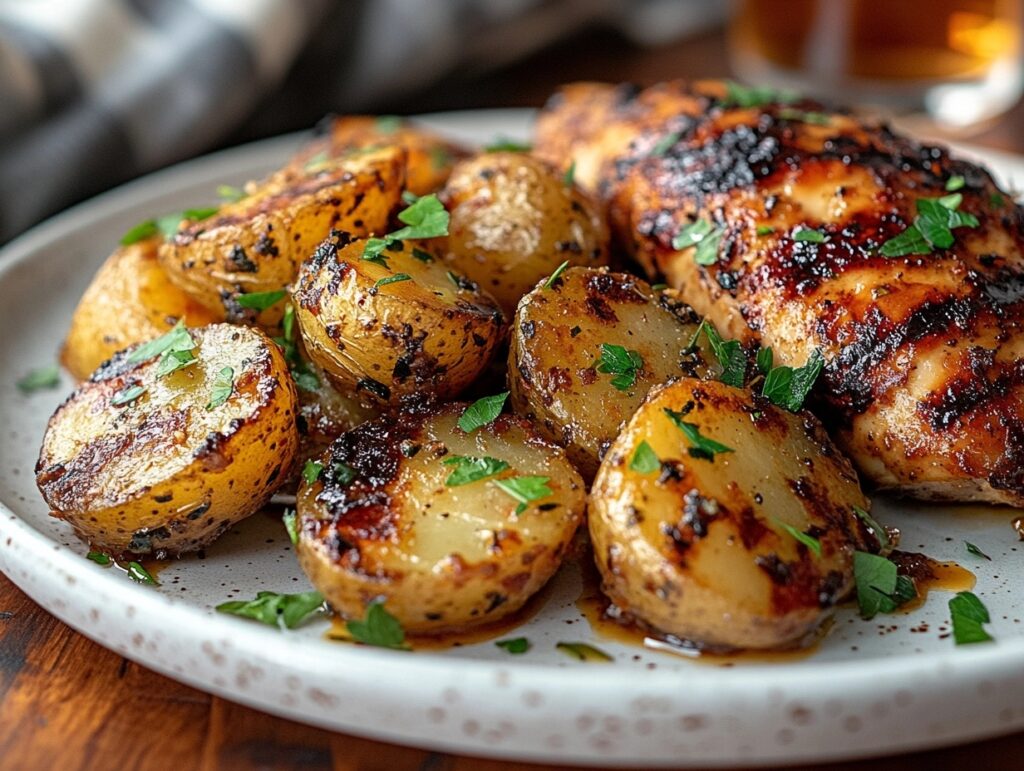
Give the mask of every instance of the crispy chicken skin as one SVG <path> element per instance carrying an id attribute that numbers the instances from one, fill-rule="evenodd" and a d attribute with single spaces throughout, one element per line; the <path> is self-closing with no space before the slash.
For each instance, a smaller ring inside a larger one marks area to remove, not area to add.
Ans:
<path id="1" fill-rule="evenodd" d="M 815 407 L 865 476 L 879 487 L 924 499 L 990 502 L 1024 506 L 1024 216 L 1009 194 L 999 190 L 986 169 L 897 134 L 883 124 L 871 123 L 808 101 L 743 108 L 730 105 L 726 84 L 670 82 L 642 90 L 626 86 L 574 83 L 554 96 L 537 123 L 536 153 L 565 166 L 576 161 L 576 182 L 599 193 L 620 244 L 652 275 L 661 273 L 699 313 L 708 315 L 723 334 L 774 348 L 775 364 L 802 365 L 817 347 L 828 362 L 816 388 Z M 955 228 L 953 246 L 928 254 L 886 258 L 878 248 L 913 224 L 919 199 L 946 196 L 963 178 L 959 210 L 976 216 L 979 226 Z M 722 232 L 715 263 L 697 265 L 693 248 L 674 250 L 673 237 L 695 220 L 705 220 Z M 824 238 L 811 241 L 795 237 L 804 229 L 816 229 Z"/>

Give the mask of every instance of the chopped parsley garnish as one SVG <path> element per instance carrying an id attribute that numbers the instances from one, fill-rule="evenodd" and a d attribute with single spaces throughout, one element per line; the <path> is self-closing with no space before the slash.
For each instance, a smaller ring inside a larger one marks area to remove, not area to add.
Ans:
<path id="1" fill-rule="evenodd" d="M 880 552 L 884 555 L 890 552 L 893 546 L 891 539 L 887 530 L 864 509 L 854 505 L 853 510 L 856 515 L 868 528 L 874 536 L 878 543 Z"/>
<path id="2" fill-rule="evenodd" d="M 266 310 L 279 302 L 287 296 L 287 290 L 272 290 L 274 291 L 259 292 L 240 294 L 235 298 L 238 305 L 244 308 L 256 310 L 261 312 Z"/>
<path id="3" fill-rule="evenodd" d="M 219 207 L 202 207 L 188 209 L 141 222 L 128 230 L 120 240 L 121 245 L 127 246 L 156 235 L 160 234 L 166 239 L 174 238 L 182 222 L 187 220 L 194 221 L 200 221 L 208 218 L 219 212 Z"/>
<path id="4" fill-rule="evenodd" d="M 378 600 L 368 605 L 365 616 L 363 620 L 349 620 L 346 625 L 347 630 L 355 640 L 366 645 L 398 650 L 409 650 L 405 642 L 405 633 L 399 621 L 385 609 L 383 601 Z"/>
<path id="5" fill-rule="evenodd" d="M 709 220 L 700 219 L 686 226 L 673 238 L 672 247 L 677 250 L 681 250 L 696 246 L 694 259 L 697 264 L 706 266 L 714 264 L 717 260 L 719 244 L 724 234 L 724 228 L 715 228 Z"/>
<path id="6" fill-rule="evenodd" d="M 411 251 L 412 256 L 419 261 L 426 263 L 430 263 L 434 261 L 433 256 L 424 250 L 414 247 Z"/>
<path id="7" fill-rule="evenodd" d="M 321 385 L 320 379 L 301 356 L 297 345 L 294 341 L 295 334 L 295 308 L 289 303 L 285 308 L 282 322 L 283 336 L 273 338 L 275 342 L 282 350 L 294 381 L 300 389 L 314 393 L 318 391 Z"/>
<path id="8" fill-rule="evenodd" d="M 826 236 L 818 230 L 804 227 L 797 231 L 793 236 L 793 240 L 800 242 L 823 243 L 826 241 Z"/>
<path id="9" fill-rule="evenodd" d="M 374 122 L 375 129 L 379 132 L 385 134 L 392 134 L 399 130 L 402 126 L 403 120 L 401 117 L 393 115 L 383 115 L 377 117 Z"/>
<path id="10" fill-rule="evenodd" d="M 590 662 L 613 662 L 613 657 L 601 650 L 589 644 L 580 642 L 557 642 L 556 649 L 579 661 Z"/>
<path id="11" fill-rule="evenodd" d="M 483 148 L 485 153 L 504 152 L 515 152 L 526 153 L 532 150 L 532 145 L 503 137 L 499 137 Z"/>
<path id="12" fill-rule="evenodd" d="M 136 384 L 123 389 L 112 397 L 110 403 L 113 406 L 121 406 L 129 404 L 135 401 L 147 391 L 146 387 Z"/>
<path id="13" fill-rule="evenodd" d="M 788 107 L 783 107 L 777 111 L 778 117 L 785 120 L 799 121 L 811 124 L 822 125 L 828 125 L 830 121 L 830 117 L 825 113 L 814 111 L 806 111 Z"/>
<path id="14" fill-rule="evenodd" d="M 677 131 L 673 131 L 664 135 L 654 144 L 649 153 L 649 157 L 659 157 L 663 156 L 678 142 L 681 137 L 681 132 Z"/>
<path id="15" fill-rule="evenodd" d="M 249 618 L 274 627 L 294 628 L 321 609 L 324 601 L 322 595 L 316 591 L 296 594 L 282 594 L 266 591 L 257 592 L 256 599 L 245 601 L 229 601 L 215 607 L 218 612 Z"/>
<path id="16" fill-rule="evenodd" d="M 229 185 L 219 185 L 216 190 L 217 196 L 226 202 L 235 202 L 242 199 L 246 196 L 246 192 L 242 189 L 238 187 Z"/>
<path id="17" fill-rule="evenodd" d="M 968 541 L 964 541 L 967 551 L 971 554 L 989 561 L 991 561 L 992 558 L 984 552 L 976 545 Z"/>
<path id="18" fill-rule="evenodd" d="M 455 466 L 445 481 L 445 486 L 459 486 L 482 480 L 495 475 L 509 468 L 509 464 L 502 460 L 487 456 L 480 457 L 470 456 L 454 456 L 444 459 L 443 464 L 447 466 Z"/>
<path id="19" fill-rule="evenodd" d="M 233 392 L 234 386 L 234 372 L 233 368 L 229 366 L 224 366 L 217 374 L 213 380 L 211 391 L 211 398 L 209 402 L 206 406 L 206 410 L 212 410 L 226 402 Z"/>
<path id="20" fill-rule="evenodd" d="M 574 185 L 576 166 L 576 161 L 572 160 L 563 177 L 563 182 L 566 187 L 571 187 Z"/>
<path id="21" fill-rule="evenodd" d="M 307 460 L 302 471 L 302 477 L 307 484 L 314 484 L 320 477 L 324 468 L 322 462 L 311 460 Z"/>
<path id="22" fill-rule="evenodd" d="M 775 227 L 768 225 L 759 225 L 756 229 L 756 234 L 759 236 L 763 236 L 773 234 L 775 231 Z"/>
<path id="23" fill-rule="evenodd" d="M 961 190 L 965 186 L 966 180 L 962 175 L 953 175 L 946 181 L 945 190 L 949 192 L 953 192 Z"/>
<path id="24" fill-rule="evenodd" d="M 774 360 L 773 349 L 770 347 L 759 348 L 756 355 L 755 363 L 758 371 L 766 376 L 772 369 Z"/>
<path id="25" fill-rule="evenodd" d="M 86 556 L 86 558 L 102 566 L 106 566 L 110 565 L 112 561 L 109 555 L 96 551 L 90 551 Z"/>
<path id="26" fill-rule="evenodd" d="M 794 539 L 808 548 L 819 558 L 822 553 L 822 548 L 820 540 L 776 518 L 773 518 L 776 524 Z"/>
<path id="27" fill-rule="evenodd" d="M 956 594 L 949 602 L 954 640 L 957 645 L 991 641 L 994 639 L 982 626 L 990 621 L 990 616 L 988 610 L 979 598 L 971 592 L 965 591 Z"/>
<path id="28" fill-rule="evenodd" d="M 999 208 L 1003 207 L 1005 203 L 1005 197 L 1001 194 L 997 192 L 993 192 L 989 197 L 989 201 L 992 206 Z"/>
<path id="29" fill-rule="evenodd" d="M 550 496 L 554 493 L 547 483 L 550 481 L 550 477 L 542 476 L 520 476 L 506 479 L 494 480 L 494 485 L 520 503 L 515 510 L 515 514 L 518 515 L 525 511 L 530 503 Z"/>
<path id="30" fill-rule="evenodd" d="M 156 580 L 139 562 L 131 561 L 127 567 L 127 573 L 130 578 L 136 582 L 151 585 L 159 585 Z"/>
<path id="31" fill-rule="evenodd" d="M 707 338 L 714 354 L 723 371 L 719 380 L 728 385 L 741 388 L 744 386 L 747 361 L 747 357 L 739 341 L 734 340 L 724 341 L 712 324 L 704 319 L 698 327 L 688 346 L 688 350 L 692 350 L 703 332 Z"/>
<path id="32" fill-rule="evenodd" d="M 554 284 L 561 276 L 569 266 L 569 261 L 565 260 L 560 264 L 544 283 L 544 289 L 549 290 L 553 288 Z"/>
<path id="33" fill-rule="evenodd" d="M 435 193 L 420 198 L 398 214 L 398 219 L 404 223 L 403 227 L 380 238 L 368 238 L 365 244 L 362 259 L 380 264 L 384 267 L 389 267 L 382 253 L 392 242 L 410 239 L 425 239 L 448 235 L 448 230 L 450 215 Z"/>
<path id="34" fill-rule="evenodd" d="M 507 391 L 496 395 L 481 398 L 466 408 L 459 419 L 457 425 L 464 433 L 471 433 L 481 427 L 493 422 L 501 412 L 505 402 L 509 395 Z"/>
<path id="35" fill-rule="evenodd" d="M 345 486 L 350 485 L 358 475 L 355 469 L 344 462 L 337 461 L 332 464 L 330 471 L 330 475 L 331 481 L 337 484 Z"/>
<path id="36" fill-rule="evenodd" d="M 397 273 L 387 277 L 379 279 L 374 283 L 374 288 L 378 288 L 390 284 L 407 281 L 411 280 L 411 276 L 405 273 Z"/>
<path id="37" fill-rule="evenodd" d="M 162 377 L 193 364 L 198 360 L 192 350 L 169 350 L 162 355 L 158 363 L 156 374 L 157 377 Z"/>
<path id="38" fill-rule="evenodd" d="M 60 383 L 60 372 L 58 364 L 51 364 L 40 368 L 32 370 L 16 382 L 17 389 L 25 394 L 29 394 L 39 390 L 57 388 Z"/>
<path id="39" fill-rule="evenodd" d="M 600 347 L 601 354 L 597 368 L 598 372 L 615 375 L 611 381 L 612 386 L 621 391 L 627 391 L 635 384 L 638 374 L 643 367 L 643 360 L 639 352 L 627 349 L 619 345 L 602 343 Z"/>
<path id="40" fill-rule="evenodd" d="M 519 637 L 496 641 L 495 645 L 511 654 L 522 654 L 527 652 L 530 648 L 531 644 L 527 638 L 523 637 Z"/>
<path id="41" fill-rule="evenodd" d="M 769 87 L 748 87 L 733 81 L 726 81 L 727 94 L 722 104 L 727 107 L 733 106 L 746 108 L 763 106 L 775 103 L 787 104 L 795 101 L 799 98 L 797 94 L 790 91 L 777 90 Z"/>
<path id="42" fill-rule="evenodd" d="M 408 204 L 412 204 L 419 200 L 420 196 L 416 194 L 409 190 L 403 190 L 401 197 L 402 201 Z"/>
<path id="43" fill-rule="evenodd" d="M 168 352 L 185 350 L 190 351 L 196 347 L 196 343 L 189 332 L 185 327 L 183 321 L 179 320 L 173 328 L 163 335 L 138 346 L 127 358 L 128 364 L 138 364 L 160 355 L 164 355 Z"/>
<path id="44" fill-rule="evenodd" d="M 861 551 L 854 551 L 854 575 L 858 602 L 861 616 L 869 620 L 879 613 L 889 613 L 916 597 L 917 593 L 912 580 L 908 576 L 899 575 L 897 565 L 885 557 Z"/>
<path id="45" fill-rule="evenodd" d="M 819 350 L 815 349 L 804 366 L 796 368 L 784 367 L 773 367 L 766 376 L 762 388 L 762 395 L 774 404 L 795 413 L 799 411 L 823 368 L 824 360 Z"/>
<path id="46" fill-rule="evenodd" d="M 672 410 L 664 407 L 663 411 L 682 433 L 690 445 L 688 452 L 691 457 L 713 461 L 716 454 L 735 452 L 733 449 L 701 434 L 698 425 L 683 420 L 687 413 Z"/>
<path id="47" fill-rule="evenodd" d="M 880 252 L 884 257 L 931 254 L 935 248 L 946 249 L 952 246 L 955 240 L 952 230 L 962 227 L 977 227 L 980 223 L 974 215 L 957 210 L 962 202 L 962 193 L 953 193 L 939 198 L 919 198 L 916 202 L 918 214 L 912 225 L 899 234 L 882 245 Z"/>
<path id="48" fill-rule="evenodd" d="M 642 440 L 635 450 L 629 464 L 630 470 L 641 474 L 647 474 L 659 470 L 660 466 L 660 461 L 658 457 L 646 440 Z"/>
<path id="49" fill-rule="evenodd" d="M 290 541 L 295 546 L 298 542 L 298 531 L 297 510 L 286 508 L 282 515 L 282 521 Z"/>
<path id="50" fill-rule="evenodd" d="M 473 281 L 453 271 L 449 270 L 446 273 L 448 278 L 456 288 L 458 291 L 475 291 L 479 288 Z"/>
<path id="51" fill-rule="evenodd" d="M 651 285 L 651 291 L 662 291 L 668 288 L 668 285 L 665 283 L 658 283 Z"/>

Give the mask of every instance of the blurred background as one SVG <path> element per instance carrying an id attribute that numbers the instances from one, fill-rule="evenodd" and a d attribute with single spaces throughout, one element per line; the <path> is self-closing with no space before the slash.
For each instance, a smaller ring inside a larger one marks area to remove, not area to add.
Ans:
<path id="1" fill-rule="evenodd" d="M 997 148 L 1024 150 L 1024 110 L 1019 103 L 1024 75 L 1021 52 L 1022 0 L 539 0 L 0 0 L 0 243 L 79 200 L 151 170 L 216 149 L 308 127 L 328 112 L 416 113 L 481 107 L 540 106 L 559 83 L 580 79 L 630 81 L 643 85 L 670 78 L 727 77 L 799 91 L 895 119 L 900 125 L 930 137 L 966 137 Z"/>

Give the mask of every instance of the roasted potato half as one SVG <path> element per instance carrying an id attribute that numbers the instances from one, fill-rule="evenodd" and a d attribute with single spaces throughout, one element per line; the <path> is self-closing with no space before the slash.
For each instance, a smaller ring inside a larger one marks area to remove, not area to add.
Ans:
<path id="1" fill-rule="evenodd" d="M 810 413 L 788 413 L 746 392 L 718 382 L 685 378 L 653 392 L 609 450 L 595 479 L 589 502 L 589 528 L 604 590 L 618 606 L 658 631 L 707 647 L 763 649 L 795 647 L 810 639 L 853 585 L 853 551 L 869 548 L 853 507 L 869 507 L 849 461 L 837 451 Z M 820 546 L 820 554 L 797 538 L 804 533 Z"/>
<path id="2" fill-rule="evenodd" d="M 279 291 L 292 284 L 300 264 L 334 228 L 354 235 L 386 231 L 390 214 L 399 202 L 404 182 L 405 152 L 395 147 L 348 158 L 287 167 L 260 183 L 247 185 L 247 196 L 225 205 L 213 216 L 198 222 L 186 222 L 176 235 L 160 248 L 160 259 L 171 280 L 225 321 L 255 323 L 277 334 L 284 307 L 279 302 L 262 311 L 246 306 L 240 295 Z"/>
<path id="3" fill-rule="evenodd" d="M 176 344 L 160 355 L 150 343 L 124 350 L 102 366 L 61 405 L 49 421 L 36 469 L 37 483 L 54 516 L 67 520 L 83 540 L 107 553 L 164 556 L 193 551 L 209 543 L 234 523 L 256 512 L 284 479 L 294 459 L 298 443 L 295 390 L 279 348 L 257 329 L 221 324 L 196 329 L 174 328 L 161 342 L 175 335 Z M 189 357 L 195 358 L 180 368 L 161 374 Z"/>
<path id="4" fill-rule="evenodd" d="M 605 452 L 653 387 L 680 376 L 707 376 L 718 371 L 718 364 L 709 365 L 704 335 L 692 346 L 700 321 L 691 309 L 673 298 L 672 293 L 655 291 L 643 280 L 631 275 L 587 268 L 570 268 L 548 286 L 545 281 L 522 299 L 513 322 L 508 372 L 512 403 L 516 412 L 534 421 L 543 434 L 563 445 L 574 464 L 588 480 L 593 477 Z M 625 374 L 602 363 L 624 353 L 637 355 L 627 363 L 640 365 Z"/>
<path id="5" fill-rule="evenodd" d="M 383 147 L 393 146 L 402 148 L 406 154 L 406 189 L 418 195 L 434 192 L 444 184 L 451 172 L 454 163 L 469 154 L 464 148 L 417 124 L 396 116 L 343 116 L 328 118 L 316 128 L 320 134 L 303 148 L 292 162 L 304 165 L 325 158 L 344 158 Z"/>
<path id="6" fill-rule="evenodd" d="M 348 242 L 346 237 L 337 234 L 326 240 L 302 266 L 292 297 L 305 349 L 343 392 L 352 392 L 371 404 L 398 403 L 405 397 L 430 395 L 442 400 L 457 395 L 483 370 L 504 332 L 504 317 L 493 299 L 417 246 L 399 241 L 383 251 L 379 262 L 363 259 L 365 241 Z"/>
<path id="7" fill-rule="evenodd" d="M 477 283 L 496 298 L 507 315 L 512 316 L 521 297 L 541 279 L 548 276 L 566 259 L 571 265 L 602 266 L 609 261 L 609 231 L 594 200 L 545 162 L 524 153 L 496 152 L 479 155 L 457 164 L 441 194 L 450 213 L 449 235 L 440 248 L 451 267 Z"/>
<path id="8" fill-rule="evenodd" d="M 297 507 L 300 517 L 299 562 L 311 581 L 338 613 L 347 618 L 362 618 L 369 603 L 384 599 L 386 609 L 411 633 L 437 633 L 493 621 L 515 611 L 550 578 L 559 565 L 582 518 L 585 498 L 583 483 L 560 448 L 538 437 L 524 420 L 507 414 L 467 435 L 456 425 L 466 404 L 449 404 L 430 411 L 371 421 L 341 436 L 323 457 L 323 477 L 300 488 Z M 498 484 L 542 478 L 548 492 L 522 505 Z M 471 458 L 494 464 L 494 474 L 458 485 L 451 484 Z"/>
<path id="9" fill-rule="evenodd" d="M 162 239 L 148 238 L 136 243 L 118 248 L 102 265 L 83 294 L 74 312 L 61 357 L 63 365 L 79 380 L 85 379 L 98 367 L 117 352 L 131 345 L 160 336 L 182 319 L 187 326 L 201 326 L 215 322 L 217 316 L 195 301 L 169 280 L 157 258 L 157 249 Z"/>

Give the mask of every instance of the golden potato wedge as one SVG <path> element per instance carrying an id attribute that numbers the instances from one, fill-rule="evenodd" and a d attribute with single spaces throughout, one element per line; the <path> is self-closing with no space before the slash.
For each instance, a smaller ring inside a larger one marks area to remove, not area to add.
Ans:
<path id="1" fill-rule="evenodd" d="M 399 202 L 404 182 L 405 153 L 396 147 L 347 158 L 285 168 L 258 184 L 249 184 L 245 198 L 224 205 L 215 215 L 199 222 L 186 223 L 178 233 L 159 249 L 160 259 L 171 280 L 225 321 L 255 323 L 277 334 L 284 304 L 277 303 L 262 311 L 246 307 L 240 295 L 281 291 L 294 280 L 299 265 L 333 229 L 361 235 L 385 231 L 391 212 Z"/>
<path id="2" fill-rule="evenodd" d="M 517 610 L 556 570 L 583 515 L 585 492 L 582 481 L 559 448 L 538 437 L 524 420 L 507 414 L 467 435 L 457 424 L 466 404 L 450 404 L 430 410 L 371 421 L 341 436 L 324 456 L 322 478 L 300 487 L 297 509 L 300 516 L 299 561 L 311 582 L 344 618 L 363 618 L 368 604 L 383 599 L 387 610 L 411 633 L 436 633 L 494 621 Z M 458 485 L 448 484 L 467 458 L 483 458 L 498 464 L 496 474 Z M 548 491 L 522 505 L 498 484 L 516 485 L 540 476 Z"/>
<path id="3" fill-rule="evenodd" d="M 572 265 L 601 266 L 609 261 L 609 231 L 595 201 L 545 162 L 524 153 L 496 152 L 483 154 L 458 163 L 440 196 L 450 212 L 449 235 L 440 248 L 450 266 L 471 279 L 495 297 L 508 317 L 514 313 L 519 299 L 541 279 L 548 276 L 565 260 Z"/>
<path id="4" fill-rule="evenodd" d="M 98 270 L 75 309 L 61 355 L 62 364 L 79 380 L 85 379 L 101 364 L 121 349 L 162 335 L 182 319 L 187 326 L 204 326 L 217 320 L 215 314 L 196 302 L 169 280 L 157 258 L 157 249 L 162 239 L 149 238 L 117 249 Z"/>
<path id="5" fill-rule="evenodd" d="M 654 391 L 604 457 L 589 499 L 589 528 L 605 592 L 621 608 L 658 631 L 707 647 L 761 649 L 795 647 L 808 640 L 853 586 L 853 550 L 868 546 L 853 507 L 869 507 L 851 465 L 830 442 L 818 421 L 808 413 L 792 414 L 724 383 L 685 378 Z M 820 547 L 820 554 L 799 540 L 796 533 L 809 535 Z M 703 446 L 708 439 L 732 450 L 727 452 Z"/>
<path id="6" fill-rule="evenodd" d="M 234 523 L 259 510 L 288 473 L 298 445 L 295 391 L 279 348 L 256 329 L 221 324 L 190 330 L 178 327 L 157 340 L 178 342 L 159 356 L 156 341 L 120 352 L 83 383 L 51 417 L 36 467 L 37 484 L 54 515 L 69 522 L 82 539 L 107 553 L 164 556 L 196 550 L 212 541 Z M 183 364 L 190 350 L 194 360 L 161 376 L 167 365 Z"/>
<path id="7" fill-rule="evenodd" d="M 671 293 L 654 291 L 644 280 L 631 275 L 590 268 L 569 268 L 548 287 L 544 281 L 522 299 L 513 322 L 508 371 L 512 405 L 517 413 L 533 420 L 543 434 L 564 446 L 570 458 L 586 479 L 592 478 L 608 447 L 654 386 L 683 375 L 706 377 L 721 370 L 708 353 L 704 336 L 692 345 L 700 321 L 689 307 L 675 300 Z M 614 372 L 602 372 L 602 360 L 616 351 L 603 352 L 607 346 L 618 346 L 622 351 L 635 353 L 642 364 L 632 378 L 619 379 Z"/>
<path id="8" fill-rule="evenodd" d="M 418 195 L 433 193 L 445 183 L 455 162 L 469 154 L 464 148 L 417 124 L 396 116 L 342 116 L 328 118 L 317 127 L 318 136 L 303 148 L 292 162 L 303 165 L 325 158 L 345 158 L 360 152 L 394 146 L 402 148 L 406 154 L 406 189 Z"/>
<path id="9" fill-rule="evenodd" d="M 353 392 L 370 404 L 397 404 L 407 397 L 451 398 L 465 388 L 483 370 L 504 332 L 504 319 L 494 300 L 469 282 L 449 272 L 444 264 L 419 247 L 398 240 L 381 254 L 386 266 L 362 258 L 366 241 L 348 242 L 346 236 L 337 234 L 325 241 L 302 265 L 292 298 L 305 349 L 343 392 Z"/>

